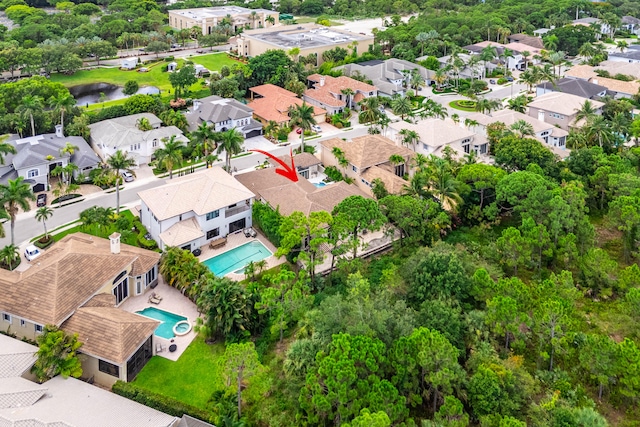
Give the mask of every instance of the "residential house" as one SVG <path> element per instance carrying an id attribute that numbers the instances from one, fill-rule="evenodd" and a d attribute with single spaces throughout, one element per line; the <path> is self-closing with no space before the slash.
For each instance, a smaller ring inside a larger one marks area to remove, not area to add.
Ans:
<path id="1" fill-rule="evenodd" d="M 296 211 L 301 212 L 308 216 L 312 212 L 322 211 L 331 212 L 337 204 L 346 198 L 355 195 L 369 198 L 368 193 L 363 192 L 358 186 L 348 184 L 342 181 L 318 187 L 310 182 L 299 172 L 298 181 L 294 182 L 276 173 L 274 168 L 267 168 L 236 175 L 236 179 L 249 189 L 256 194 L 256 199 L 269 205 L 274 209 L 278 209 L 281 215 L 287 216 Z"/>
<path id="2" fill-rule="evenodd" d="M 518 43 L 529 46 L 538 50 L 544 49 L 544 45 L 541 37 L 531 36 L 526 34 L 521 33 L 513 34 L 507 36 L 508 43 Z"/>
<path id="3" fill-rule="evenodd" d="M 501 60 L 505 62 L 508 69 L 513 70 L 523 70 L 527 67 L 527 63 L 537 64 L 540 61 L 534 56 L 539 55 L 542 49 L 518 42 L 512 42 L 505 44 L 489 41 L 483 41 L 481 42 L 466 46 L 464 48 L 470 55 L 480 55 L 485 48 L 490 46 L 495 47 L 498 58 L 493 62 L 496 63 Z M 511 56 L 503 57 L 506 48 L 511 52 Z"/>
<path id="4" fill-rule="evenodd" d="M 482 61 L 478 61 L 474 64 L 470 64 L 471 58 L 475 55 L 460 53 L 455 56 L 465 64 L 462 68 L 458 69 L 451 68 L 448 72 L 449 77 L 453 79 L 457 78 L 457 77 L 469 79 L 474 78 L 474 79 L 481 78 L 485 75 L 485 65 Z M 441 69 L 453 64 L 454 59 L 451 55 L 446 55 L 438 59 Z M 496 61 L 486 63 L 486 71 L 491 72 L 498 67 L 497 62 Z"/>
<path id="5" fill-rule="evenodd" d="M 330 116 L 334 114 L 342 112 L 345 108 L 357 109 L 359 101 L 369 97 L 374 97 L 378 95 L 378 91 L 375 86 L 344 76 L 336 77 L 313 74 L 307 77 L 310 88 L 305 91 L 303 95 L 303 100 L 312 105 L 325 109 Z M 354 93 L 349 95 L 342 92 L 349 89 Z"/>
<path id="6" fill-rule="evenodd" d="M 272 84 L 264 84 L 249 89 L 252 101 L 247 104 L 247 107 L 253 110 L 253 117 L 264 125 L 266 125 L 271 121 L 275 122 L 280 126 L 288 125 L 290 120 L 289 109 L 303 104 L 303 100 L 299 98 L 292 92 Z M 326 121 L 326 111 L 320 107 L 312 106 L 314 110 L 313 115 L 316 123 L 322 123 Z"/>
<path id="7" fill-rule="evenodd" d="M 209 424 L 184 415 L 182 419 L 161 412 L 101 388 L 78 379 L 57 376 L 42 384 L 36 383 L 29 371 L 35 362 L 37 347 L 6 335 L 0 335 L 0 359 L 1 363 L 0 376 L 0 424 L 4 427 L 32 426 L 45 427 L 110 427 L 117 426 L 156 427 L 214 427 Z"/>
<path id="8" fill-rule="evenodd" d="M 21 138 L 17 135 L 13 135 L 5 141 L 16 149 L 16 154 L 4 154 L 4 164 L 0 164 L 0 182 L 4 184 L 20 176 L 24 178 L 26 182 L 30 184 L 34 193 L 48 190 L 51 173 L 57 166 L 65 167 L 70 163 L 77 165 L 77 170 L 73 173 L 76 178 L 81 174 L 87 175 L 92 170 L 99 167 L 100 159 L 83 138 L 78 136 L 64 136 L 61 125 L 56 125 L 56 132 L 54 133 Z M 60 151 L 68 143 L 76 147 L 72 155 L 64 154 Z"/>
<path id="9" fill-rule="evenodd" d="M 636 81 L 625 81 L 612 78 L 599 77 L 595 70 L 602 70 L 610 73 L 610 75 L 623 74 L 635 78 L 635 73 L 640 74 L 640 63 L 636 64 L 606 61 L 606 64 L 604 63 L 595 68 L 588 65 L 577 65 L 568 70 L 564 75 L 568 78 L 587 82 L 604 87 L 608 90 L 606 94 L 617 99 L 634 97 L 640 89 L 640 84 Z"/>
<path id="10" fill-rule="evenodd" d="M 91 146 L 104 161 L 119 150 L 127 153 L 135 159 L 138 165 L 146 164 L 150 162 L 156 149 L 164 147 L 164 141 L 175 136 L 176 140 L 187 143 L 188 139 L 184 136 L 182 131 L 175 126 L 162 127 L 162 121 L 152 113 L 141 113 L 105 120 L 89 125 Z M 142 130 L 139 126 L 140 121 L 147 121 L 151 128 L 150 130 Z"/>
<path id="11" fill-rule="evenodd" d="M 440 157 L 444 155 L 443 150 L 447 147 L 457 154 L 461 157 L 473 151 L 480 156 L 484 156 L 488 153 L 489 147 L 486 138 L 456 124 L 452 121 L 448 119 L 444 120 L 434 118 L 421 121 L 417 124 L 402 122 L 391 123 L 389 127 L 391 139 L 395 140 L 397 144 L 402 144 L 403 136 L 400 132 L 404 129 L 415 131 L 419 135 L 419 140 L 414 147 L 410 147 L 416 152 L 425 155 L 434 155 Z"/>
<path id="12" fill-rule="evenodd" d="M 608 61 L 620 62 L 635 63 L 640 63 L 640 50 L 636 49 L 628 49 L 627 51 L 621 52 L 616 52 L 616 51 L 608 53 Z"/>
<path id="13" fill-rule="evenodd" d="M 596 99 L 604 97 L 607 93 L 607 88 L 603 86 L 584 80 L 564 77 L 553 82 L 545 82 L 541 83 L 536 86 L 536 92 L 537 96 L 552 92 L 562 92 L 588 99 Z"/>
<path id="14" fill-rule="evenodd" d="M 475 113 L 468 116 L 467 119 L 478 123 L 470 128 L 477 133 L 486 136 L 486 129 L 489 124 L 497 122 L 502 122 L 508 127 L 521 120 L 531 125 L 535 134 L 535 138 L 544 144 L 553 152 L 563 158 L 569 157 L 570 151 L 566 147 L 566 140 L 568 132 L 547 122 L 542 121 L 528 115 L 508 109 L 495 111 L 488 115 L 481 113 Z"/>
<path id="15" fill-rule="evenodd" d="M 551 27 L 553 28 L 540 28 L 533 31 L 533 35 L 538 37 L 542 37 L 556 27 Z"/>
<path id="16" fill-rule="evenodd" d="M 343 75 L 350 77 L 358 74 L 365 77 L 368 80 L 377 88 L 379 96 L 391 97 L 395 95 L 404 96 L 407 90 L 411 89 L 410 82 L 411 72 L 418 72 L 426 84 L 430 85 L 433 81 L 435 72 L 417 64 L 404 60 L 393 58 L 385 60 L 374 60 L 357 63 L 346 64 L 342 67 Z"/>
<path id="17" fill-rule="evenodd" d="M 170 180 L 164 185 L 137 193 L 141 200 L 140 216 L 142 223 L 162 250 L 168 247 L 179 247 L 192 251 L 205 245 L 211 241 L 242 230 L 252 225 L 252 206 L 255 195 L 232 176 L 219 167 L 206 170 Z"/>
<path id="18" fill-rule="evenodd" d="M 621 28 L 622 28 L 631 33 L 636 35 L 640 34 L 640 19 L 636 18 L 637 17 L 630 16 L 626 15 L 628 16 L 623 16 L 621 21 L 622 23 Z"/>
<path id="19" fill-rule="evenodd" d="M 397 194 L 401 192 L 406 181 L 402 178 L 410 173 L 410 162 L 414 152 L 402 146 L 397 145 L 391 140 L 380 135 L 367 135 L 354 138 L 350 141 L 345 141 L 339 138 L 333 138 L 321 142 L 321 155 L 323 166 L 335 166 L 345 175 L 353 180 L 360 189 L 368 194 L 373 194 L 371 189 L 375 178 L 380 179 L 390 193 Z M 346 167 L 341 166 L 339 160 L 334 153 L 335 148 L 340 150 L 348 163 Z M 404 161 L 396 164 L 391 162 L 390 158 L 395 155 L 399 155 Z"/>
<path id="20" fill-rule="evenodd" d="M 261 9 L 253 9 L 232 5 L 224 5 L 226 6 L 169 10 L 168 17 L 170 26 L 176 30 L 185 29 L 191 29 L 195 27 L 201 28 L 203 35 L 211 34 L 214 29 L 225 20 L 233 29 L 234 33 L 241 29 L 270 27 L 279 24 L 279 13 L 273 10 Z M 273 25 L 271 22 L 273 18 Z"/>
<path id="21" fill-rule="evenodd" d="M 193 107 L 187 115 L 187 120 L 191 131 L 195 130 L 203 123 L 205 123 L 217 132 L 223 132 L 234 128 L 243 134 L 244 138 L 248 138 L 256 136 L 262 135 L 262 124 L 253 119 L 253 109 L 242 103 L 234 99 L 222 98 L 216 95 L 193 101 Z"/>
<path id="22" fill-rule="evenodd" d="M 158 325 L 157 321 L 122 310 L 117 307 L 130 296 L 143 294 L 158 282 L 158 266 L 160 255 L 156 252 L 121 244 L 119 233 L 114 233 L 108 240 L 81 233 L 75 233 L 66 236 L 44 253 L 24 271 L 20 272 L 0 270 L 0 285 L 4 291 L 0 295 L 0 329 L 34 341 L 46 325 L 55 325 L 70 333 L 77 333 L 83 345 L 80 351 L 84 356 L 82 361 L 83 375 L 108 388 L 117 380 L 132 381 L 153 354 L 153 333 Z"/>
<path id="23" fill-rule="evenodd" d="M 235 46 L 239 55 L 249 58 L 255 57 L 271 50 L 282 50 L 287 52 L 295 47 L 299 49 L 298 57 L 316 58 L 315 67 L 320 65 L 326 60 L 322 57 L 325 52 L 339 47 L 355 53 L 359 56 L 368 51 L 369 47 L 374 44 L 374 36 L 361 34 L 342 29 L 338 27 L 328 27 L 313 23 L 279 26 L 260 29 L 246 30 L 237 36 Z"/>
<path id="24" fill-rule="evenodd" d="M 594 100 L 588 100 L 578 96 L 560 92 L 551 92 L 535 98 L 529 105 L 528 115 L 542 121 L 561 128 L 567 131 L 571 128 L 578 128 L 584 125 L 584 121 L 582 120 L 576 123 L 576 114 L 582 107 L 586 101 L 589 101 L 598 114 L 601 114 L 604 103 Z"/>
<path id="25" fill-rule="evenodd" d="M 314 154 L 303 152 L 293 156 L 293 163 L 295 166 L 297 173 L 302 177 L 306 179 L 318 177 L 323 170 L 321 161 Z M 288 165 L 292 165 L 292 159 L 289 155 L 285 155 L 278 158 Z M 268 159 L 270 164 L 275 167 L 281 167 L 279 163 L 272 159 Z"/>
<path id="26" fill-rule="evenodd" d="M 592 28 L 597 28 L 601 35 L 608 35 L 611 33 L 611 29 L 610 25 L 597 18 L 589 17 L 585 17 L 587 18 L 582 18 L 573 20 L 571 25 L 575 26 L 578 25 L 586 26 Z"/>

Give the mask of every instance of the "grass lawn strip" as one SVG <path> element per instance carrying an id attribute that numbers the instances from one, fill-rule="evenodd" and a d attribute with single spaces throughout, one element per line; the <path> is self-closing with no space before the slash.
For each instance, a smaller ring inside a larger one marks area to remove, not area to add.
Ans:
<path id="1" fill-rule="evenodd" d="M 155 355 L 138 375 L 134 382 L 135 386 L 160 394 L 171 397 L 199 408 L 207 409 L 207 403 L 213 392 L 224 385 L 219 360 L 224 352 L 224 343 L 218 343 L 208 346 L 201 337 L 197 337 L 190 345 L 176 362 Z"/>
<path id="2" fill-rule="evenodd" d="M 460 101 L 467 102 L 471 102 L 473 101 L 461 100 L 457 100 L 450 102 L 448 105 L 453 108 L 459 110 L 469 112 L 475 112 L 475 104 L 473 107 L 469 107 L 465 106 L 459 104 Z"/>

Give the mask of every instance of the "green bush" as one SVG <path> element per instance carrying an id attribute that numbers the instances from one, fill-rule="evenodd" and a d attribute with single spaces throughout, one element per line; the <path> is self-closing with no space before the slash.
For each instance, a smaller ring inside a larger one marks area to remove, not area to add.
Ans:
<path id="1" fill-rule="evenodd" d="M 54 243 L 54 239 L 50 237 L 49 238 L 49 239 L 42 243 L 40 238 L 32 243 L 37 247 L 41 249 L 45 249 Z"/>
<path id="2" fill-rule="evenodd" d="M 53 199 L 51 203 L 52 205 L 58 203 L 59 203 L 77 198 L 82 197 L 82 195 L 80 194 L 69 194 Z"/>
<path id="3" fill-rule="evenodd" d="M 161 71 L 164 72 L 168 72 L 168 65 L 164 65 L 161 67 Z"/>
<path id="4" fill-rule="evenodd" d="M 497 80 L 497 84 L 502 85 L 506 83 L 507 83 L 507 79 L 503 77 L 502 77 Z"/>
<path id="5" fill-rule="evenodd" d="M 279 209 L 274 210 L 266 204 L 259 202 L 255 202 L 252 207 L 253 225 L 257 227 L 263 231 L 267 237 L 276 247 L 280 246 L 281 235 L 279 229 L 283 218 L 279 212 Z"/>
<path id="6" fill-rule="evenodd" d="M 130 80 L 125 83 L 124 87 L 123 92 L 126 95 L 132 95 L 136 93 L 139 89 L 139 85 L 137 81 L 135 80 Z"/>
<path id="7" fill-rule="evenodd" d="M 334 166 L 327 166 L 324 171 L 327 176 L 333 181 L 340 181 L 344 180 L 344 178 L 341 172 Z"/>
<path id="8" fill-rule="evenodd" d="M 164 60 L 166 62 L 170 62 L 174 61 L 174 56 L 167 56 L 169 57 L 165 57 Z"/>
<path id="9" fill-rule="evenodd" d="M 145 238 L 144 236 L 146 233 L 146 231 L 143 227 L 143 231 L 142 231 L 138 234 L 137 239 L 138 244 L 140 247 L 145 249 L 152 250 L 157 248 L 157 244 L 155 240 L 150 240 Z"/>
<path id="10" fill-rule="evenodd" d="M 172 398 L 139 388 L 135 384 L 118 381 L 111 387 L 114 393 L 129 399 L 173 416 L 181 417 L 185 414 L 203 421 L 212 422 L 212 414 L 207 411 L 184 403 Z"/>

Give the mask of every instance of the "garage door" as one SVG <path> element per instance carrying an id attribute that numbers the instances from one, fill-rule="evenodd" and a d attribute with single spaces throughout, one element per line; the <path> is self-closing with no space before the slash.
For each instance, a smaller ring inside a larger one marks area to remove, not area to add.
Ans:
<path id="1" fill-rule="evenodd" d="M 41 183 L 34 185 L 33 190 L 34 193 L 42 192 L 45 191 L 45 185 L 44 183 Z"/>

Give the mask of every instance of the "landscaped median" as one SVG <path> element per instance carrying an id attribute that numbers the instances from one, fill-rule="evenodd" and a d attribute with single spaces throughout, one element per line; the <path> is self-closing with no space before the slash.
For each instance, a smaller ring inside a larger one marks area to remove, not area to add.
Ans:
<path id="1" fill-rule="evenodd" d="M 448 105 L 453 108 L 459 110 L 469 112 L 475 112 L 476 105 L 475 101 L 460 99 L 462 100 L 455 100 L 449 103 Z"/>

